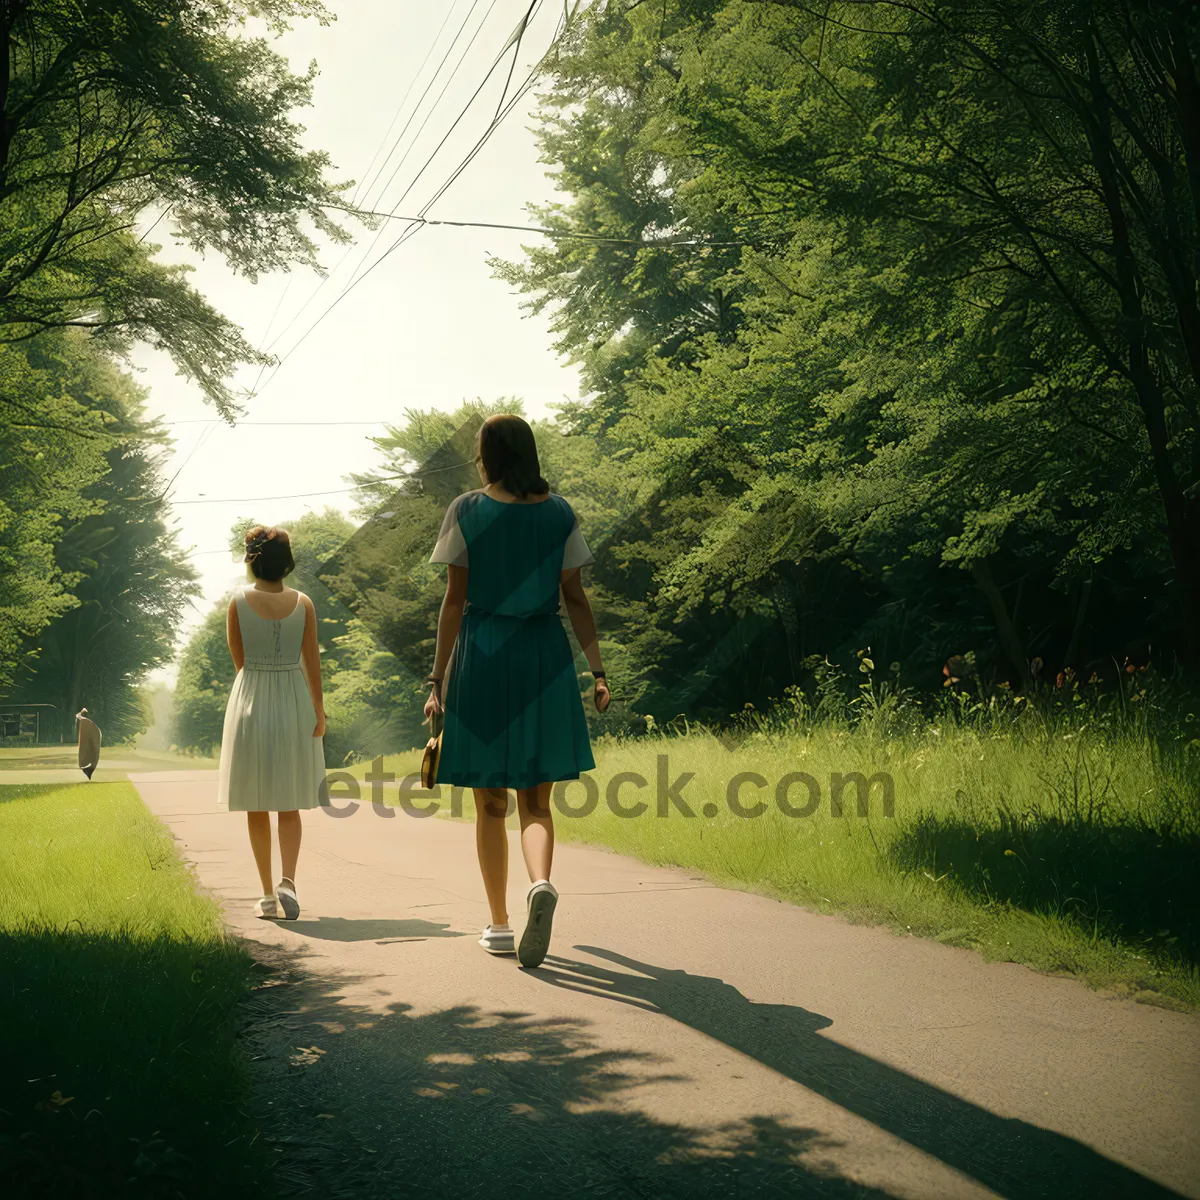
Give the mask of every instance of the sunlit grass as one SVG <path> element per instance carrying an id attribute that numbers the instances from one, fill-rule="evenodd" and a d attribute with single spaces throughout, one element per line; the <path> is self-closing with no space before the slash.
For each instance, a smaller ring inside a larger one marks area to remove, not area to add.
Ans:
<path id="1" fill-rule="evenodd" d="M 238 999 L 246 992 L 249 958 L 225 933 L 216 904 L 198 893 L 166 830 L 150 815 L 129 783 L 92 783 L 78 786 L 6 786 L 0 788 L 0 1015 L 5 1030 L 0 1060 L 0 1174 L 22 1195 L 183 1195 L 244 1194 L 263 1184 L 253 1150 L 254 1124 L 237 1113 L 245 1092 L 235 1045 Z"/>

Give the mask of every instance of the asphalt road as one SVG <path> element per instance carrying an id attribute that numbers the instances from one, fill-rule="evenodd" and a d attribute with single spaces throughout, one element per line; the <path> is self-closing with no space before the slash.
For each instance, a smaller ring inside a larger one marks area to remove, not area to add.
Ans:
<path id="1" fill-rule="evenodd" d="M 297 1191 L 332 1196 L 450 1195 L 743 1196 L 1052 1197 L 1200 1197 L 1200 1018 L 1095 994 L 1073 979 L 1041 976 L 1015 964 L 988 963 L 969 951 L 849 923 L 596 849 L 560 845 L 553 876 L 561 892 L 550 959 L 535 972 L 484 952 L 475 942 L 487 917 L 469 824 L 378 813 L 365 803 L 350 818 L 307 813 L 297 884 L 303 911 L 295 923 L 256 920 L 257 880 L 242 817 L 215 811 L 215 772 L 131 775 L 147 804 L 171 828 L 199 877 L 264 964 L 246 1037 L 255 1059 L 255 1099 L 285 1180 Z M 519 933 L 525 882 L 514 833 L 509 906 Z"/>

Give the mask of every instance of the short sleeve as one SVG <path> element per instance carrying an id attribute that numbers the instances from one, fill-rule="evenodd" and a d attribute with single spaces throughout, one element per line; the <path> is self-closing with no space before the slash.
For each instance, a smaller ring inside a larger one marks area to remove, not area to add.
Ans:
<path id="1" fill-rule="evenodd" d="M 459 506 L 461 497 L 456 497 L 447 508 L 436 545 L 428 561 L 432 563 L 442 563 L 464 567 L 468 566 L 468 550 L 458 520 Z"/>
<path id="2" fill-rule="evenodd" d="M 562 566 L 562 571 L 577 568 L 594 563 L 595 559 L 582 534 L 577 516 L 573 526 L 565 544 Z"/>

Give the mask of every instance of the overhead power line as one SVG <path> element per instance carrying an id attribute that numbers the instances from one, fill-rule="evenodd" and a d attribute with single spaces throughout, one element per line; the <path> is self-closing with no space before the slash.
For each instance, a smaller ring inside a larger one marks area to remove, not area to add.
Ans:
<path id="1" fill-rule="evenodd" d="M 205 497 L 173 502 L 178 505 L 218 503 L 263 503 L 281 500 L 302 499 L 318 496 L 345 494 L 366 490 L 376 485 L 388 483 L 394 480 L 404 480 L 421 479 L 426 476 L 473 465 L 473 460 L 465 460 L 440 467 L 368 478 L 359 484 L 346 488 L 295 494 L 254 497 L 224 498 L 211 498 Z"/>
<path id="2" fill-rule="evenodd" d="M 421 76 L 459 1 L 455 0 L 447 6 L 445 16 L 418 69 L 413 75 L 388 127 L 375 152 L 364 174 L 364 178 L 370 177 L 381 152 L 386 144 L 416 82 Z M 361 191 L 364 200 L 369 196 L 375 181 L 390 160 L 400 142 L 432 83 L 431 79 L 422 97 L 392 146 L 378 171 L 367 182 L 365 188 L 360 184 L 352 194 L 351 203 L 355 204 Z M 470 15 L 470 11 L 447 51 L 446 56 L 450 53 L 457 41 Z M 432 78 L 436 79 L 442 64 L 439 65 Z M 474 0 L 472 11 L 479 0 Z"/>
<path id="3" fill-rule="evenodd" d="M 418 212 L 423 219 L 429 209 L 448 189 L 479 152 L 500 124 L 528 92 L 557 43 L 565 26 L 561 19 L 550 47 L 534 67 L 516 93 L 490 123 L 472 148 L 447 179 Z M 263 384 L 263 388 L 269 386 L 284 364 L 343 299 L 401 245 L 423 227 L 423 222 L 413 222 L 379 258 L 360 274 L 356 274 L 284 355 Z M 510 46 L 515 45 L 514 55 L 518 53 L 528 23 L 540 8 L 541 0 L 535 1 L 460 113 L 388 215 L 393 215 L 417 181 L 429 166 L 480 93 Z"/>
<path id="4" fill-rule="evenodd" d="M 287 427 L 296 426 L 373 426 L 397 423 L 395 418 L 382 418 L 376 420 L 334 421 L 237 421 L 236 427 L 249 426 Z M 166 427 L 195 424 L 215 425 L 224 423 L 223 418 L 208 418 L 160 422 L 158 423 Z"/>
<path id="5" fill-rule="evenodd" d="M 471 6 L 447 47 L 433 74 L 426 83 L 421 95 L 375 176 L 367 186 L 364 195 L 369 196 L 375 180 L 390 160 L 404 138 L 414 118 L 424 103 L 450 55 L 458 43 L 481 0 L 472 0 Z M 269 353 L 292 328 L 334 275 L 340 270 L 353 251 L 354 246 L 348 246 L 339 258 L 330 272 L 322 277 L 297 310 L 269 344 L 264 336 L 264 352 Z M 447 78 L 415 137 L 419 137 L 430 117 L 437 108 L 461 66 L 462 62 L 491 11 L 490 6 L 488 11 Z M 453 11 L 457 4 L 456 0 L 449 7 L 445 18 L 418 69 L 408 90 L 405 94 L 406 98 L 432 54 Z M 252 395 L 257 394 L 266 368 L 265 363 L 259 370 L 251 391 Z M 412 145 L 396 167 L 383 190 L 385 191 L 406 159 Z M 393 119 L 393 126 L 404 104 L 403 99 Z M 388 139 L 386 134 L 379 147 Z M 374 158 L 378 158 L 378 148 Z M 495 0 L 491 0 L 494 7 Z M 366 253 L 370 253 L 370 247 Z"/>
<path id="6" fill-rule="evenodd" d="M 506 230 L 534 233 L 556 238 L 585 240 L 616 244 L 649 247 L 744 247 L 753 246 L 757 243 L 734 240 L 713 240 L 701 238 L 678 239 L 674 238 L 654 239 L 623 238 L 589 233 L 558 230 L 546 227 L 525 226 L 503 223 L 425 218 L 421 216 L 404 216 L 392 214 L 371 213 L 376 216 L 433 226 L 447 226 Z"/>

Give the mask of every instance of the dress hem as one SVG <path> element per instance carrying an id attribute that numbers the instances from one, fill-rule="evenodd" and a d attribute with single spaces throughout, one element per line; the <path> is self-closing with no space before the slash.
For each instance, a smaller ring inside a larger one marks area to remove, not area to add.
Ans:
<path id="1" fill-rule="evenodd" d="M 443 784 L 454 787 L 525 789 L 534 788 L 543 783 L 567 782 L 580 779 L 581 771 L 569 774 L 560 774 L 551 779 L 543 777 L 533 780 L 527 778 L 516 781 L 497 781 L 483 782 L 476 778 L 459 775 L 445 779 L 439 778 L 435 780 L 434 787 Z M 589 771 L 595 769 L 593 766 L 582 769 Z"/>

